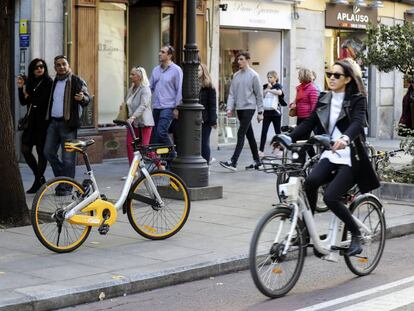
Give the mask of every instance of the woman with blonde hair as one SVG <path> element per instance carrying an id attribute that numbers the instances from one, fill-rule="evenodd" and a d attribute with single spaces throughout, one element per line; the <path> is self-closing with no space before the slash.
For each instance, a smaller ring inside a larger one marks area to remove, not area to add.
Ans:
<path id="1" fill-rule="evenodd" d="M 149 81 L 145 69 L 142 67 L 137 66 L 132 68 L 130 72 L 131 87 L 129 89 L 126 98 L 126 102 L 128 109 L 128 120 L 132 125 L 136 136 L 141 138 L 141 144 L 148 145 L 150 141 L 152 129 L 154 125 L 151 103 L 151 90 L 149 86 Z M 129 163 L 131 165 L 134 156 L 132 144 L 133 140 L 131 133 L 127 130 L 127 151 Z"/>
<path id="2" fill-rule="evenodd" d="M 201 63 L 198 69 L 198 76 L 200 83 L 200 91 L 199 96 L 200 104 L 204 106 L 204 110 L 202 112 L 202 136 L 201 151 L 202 157 L 206 160 L 208 165 L 210 162 L 210 157 L 211 153 L 210 146 L 210 136 L 212 128 L 217 128 L 217 114 L 216 95 L 216 91 L 212 84 L 212 81 L 206 65 Z"/>

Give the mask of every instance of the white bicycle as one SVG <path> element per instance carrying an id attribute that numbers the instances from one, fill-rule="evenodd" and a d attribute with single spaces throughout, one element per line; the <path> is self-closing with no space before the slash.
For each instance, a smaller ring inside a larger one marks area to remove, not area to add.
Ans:
<path id="1" fill-rule="evenodd" d="M 70 252 L 81 246 L 88 236 L 92 227 L 96 227 L 100 234 L 105 235 L 116 221 L 119 210 L 127 214 L 130 223 L 137 233 L 149 239 L 159 240 L 168 238 L 179 232 L 186 222 L 190 211 L 190 198 L 188 190 L 183 180 L 174 173 L 163 170 L 156 170 L 148 171 L 145 162 L 150 163 L 152 159 L 144 156 L 149 153 L 154 157 L 171 152 L 174 146 L 164 146 L 156 145 L 142 146 L 135 134 L 129 122 L 113 120 L 116 124 L 126 126 L 133 137 L 134 157 L 126 180 L 119 198 L 114 204 L 108 201 L 105 196 L 101 194 L 87 155 L 87 147 L 94 144 L 93 140 L 82 141 L 78 140 L 66 141 L 64 148 L 70 152 L 78 152 L 82 154 L 87 170 L 85 174 L 89 177 L 81 183 L 72 178 L 66 177 L 57 177 L 47 181 L 37 192 L 32 205 L 32 226 L 37 237 L 44 246 L 53 251 L 60 253 Z"/>
<path id="2" fill-rule="evenodd" d="M 265 295 L 272 298 L 278 298 L 288 293 L 295 285 L 301 274 L 308 247 L 313 247 L 316 256 L 329 261 L 337 262 L 340 256 L 344 256 L 347 267 L 356 275 L 363 276 L 372 272 L 379 263 L 384 249 L 386 226 L 383 207 L 378 198 L 371 194 L 366 194 L 355 196 L 352 191 L 344 199 L 361 231 L 363 252 L 359 255 L 350 257 L 345 254 L 350 244 L 351 234 L 340 220 L 333 213 L 326 233 L 321 236 L 310 208 L 304 189 L 304 169 L 296 164 L 279 164 L 275 162 L 270 164 L 275 173 L 281 173 L 286 172 L 290 176 L 288 182 L 280 185 L 279 189 L 282 202 L 262 217 L 256 227 L 250 244 L 249 261 L 251 274 L 257 288 Z M 330 149 L 330 138 L 324 135 L 316 135 L 307 142 L 322 146 L 326 149 Z M 277 139 L 280 144 L 293 151 L 303 146 L 288 142 L 284 135 L 279 135 Z"/>

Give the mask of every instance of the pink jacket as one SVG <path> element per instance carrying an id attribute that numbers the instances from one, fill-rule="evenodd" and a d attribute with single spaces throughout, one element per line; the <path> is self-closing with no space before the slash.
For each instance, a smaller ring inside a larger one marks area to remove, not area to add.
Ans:
<path id="1" fill-rule="evenodd" d="M 297 86 L 296 100 L 297 118 L 308 118 L 315 108 L 317 103 L 318 97 L 318 91 L 312 82 L 307 83 L 302 83 Z"/>

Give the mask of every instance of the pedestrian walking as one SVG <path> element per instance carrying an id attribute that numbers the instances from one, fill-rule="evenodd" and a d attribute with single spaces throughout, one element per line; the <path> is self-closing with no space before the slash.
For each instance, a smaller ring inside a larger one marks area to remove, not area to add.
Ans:
<path id="1" fill-rule="evenodd" d="M 32 194 L 37 192 L 37 191 L 45 181 L 44 174 L 47 165 L 47 161 L 44 155 L 44 149 L 48 124 L 46 117 L 47 109 L 53 82 L 48 73 L 47 63 L 42 59 L 36 58 L 30 62 L 28 70 L 28 76 L 27 81 L 22 75 L 18 76 L 17 81 L 18 92 L 20 104 L 27 107 L 27 112 L 24 119 L 23 130 L 21 144 L 21 151 L 27 164 L 32 171 L 35 178 L 33 184 L 25 193 Z M 37 160 L 32 152 L 36 146 Z"/>
<path id="2" fill-rule="evenodd" d="M 414 124 L 414 76 L 409 77 L 409 86 L 407 92 L 403 98 L 402 105 L 402 113 L 400 118 L 399 123 L 398 135 L 403 136 L 413 136 Z"/>
<path id="3" fill-rule="evenodd" d="M 133 67 L 130 72 L 131 87 L 129 89 L 125 101 L 128 108 L 128 121 L 132 124 L 136 137 L 140 137 L 141 139 L 140 143 L 144 145 L 149 145 L 154 122 L 151 105 L 151 92 L 147 75 L 145 69 L 142 67 Z M 133 140 L 132 134 L 127 130 L 127 151 L 129 164 L 131 165 L 134 156 L 134 152 L 132 144 Z"/>
<path id="4" fill-rule="evenodd" d="M 213 87 L 211 78 L 207 68 L 205 64 L 200 64 L 198 70 L 198 75 L 200 82 L 200 87 L 201 85 L 199 96 L 200 104 L 203 105 L 204 109 L 202 112 L 202 134 L 201 151 L 202 157 L 206 160 L 208 165 L 210 165 L 211 154 L 210 145 L 210 136 L 212 128 L 217 128 L 217 114 L 216 91 L 214 87 Z"/>
<path id="5" fill-rule="evenodd" d="M 86 82 L 77 75 L 73 74 L 66 56 L 60 55 L 55 57 L 54 62 L 54 66 L 57 74 L 54 80 L 46 117 L 50 122 L 48 127 L 44 152 L 47 159 L 51 165 L 53 172 L 55 176 L 66 176 L 74 178 L 75 174 L 76 160 L 76 153 L 64 151 L 64 141 L 77 138 L 77 131 L 81 124 L 82 107 L 86 107 L 90 101 L 90 97 L 88 93 Z M 58 154 L 59 146 L 62 150 L 62 158 L 59 159 Z M 62 190 L 64 195 L 65 189 L 59 189 L 57 193 Z"/>
<path id="6" fill-rule="evenodd" d="M 176 107 L 182 101 L 182 89 L 183 73 L 180 67 L 174 63 L 172 59 L 174 51 L 173 47 L 169 45 L 162 47 L 159 52 L 159 58 L 160 64 L 153 69 L 150 80 L 150 86 L 152 93 L 152 100 L 153 116 L 155 124 L 153 129 L 151 142 L 169 145 L 173 144 L 169 136 L 169 128 L 172 122 L 173 118 L 178 118 L 178 111 Z"/>
<path id="7" fill-rule="evenodd" d="M 233 117 L 233 110 L 235 108 L 240 125 L 237 134 L 237 143 L 233 155 L 229 161 L 220 161 L 220 165 L 232 171 L 237 171 L 237 162 L 244 145 L 245 137 L 247 137 L 253 158 L 254 163 L 246 167 L 246 169 L 259 168 L 261 164 L 258 152 L 257 144 L 254 135 L 251 122 L 257 107 L 257 119 L 260 123 L 263 119 L 263 97 L 262 88 L 258 74 L 249 65 L 250 55 L 248 51 L 243 51 L 238 54 L 237 58 L 239 66 L 239 70 L 234 75 L 231 84 L 227 104 L 227 117 Z"/>
<path id="8" fill-rule="evenodd" d="M 312 73 L 309 69 L 301 68 L 298 73 L 298 79 L 300 83 L 296 88 L 296 97 L 293 103 L 290 104 L 289 108 L 296 108 L 297 121 L 297 125 L 301 124 L 305 120 L 309 117 L 314 110 L 315 110 L 318 99 L 318 91 L 315 86 L 312 79 L 313 77 Z M 305 153 L 303 150 L 299 155 L 297 162 L 301 163 L 305 163 Z M 307 150 L 308 157 L 313 157 L 315 154 L 313 147 L 309 147 Z M 311 133 L 310 132 L 300 139 L 305 140 L 309 138 Z"/>
<path id="9" fill-rule="evenodd" d="M 259 150 L 259 157 L 264 157 L 264 150 L 267 138 L 267 134 L 270 125 L 272 122 L 275 134 L 280 134 L 281 118 L 282 114 L 281 105 L 281 100 L 284 96 L 282 85 L 278 83 L 279 81 L 278 75 L 276 71 L 269 71 L 267 74 L 268 83 L 263 85 L 263 103 L 264 107 L 263 120 L 261 135 L 260 145 Z"/>

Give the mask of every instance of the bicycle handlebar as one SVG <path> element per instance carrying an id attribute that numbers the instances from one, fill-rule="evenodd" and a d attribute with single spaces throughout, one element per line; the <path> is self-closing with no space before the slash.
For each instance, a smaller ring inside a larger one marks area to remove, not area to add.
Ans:
<path id="1" fill-rule="evenodd" d="M 133 130 L 132 123 L 128 122 L 129 121 L 119 120 L 113 120 L 113 123 L 120 126 L 126 126 L 132 136 L 134 141 L 136 141 L 138 139 L 135 134 L 135 131 Z"/>

